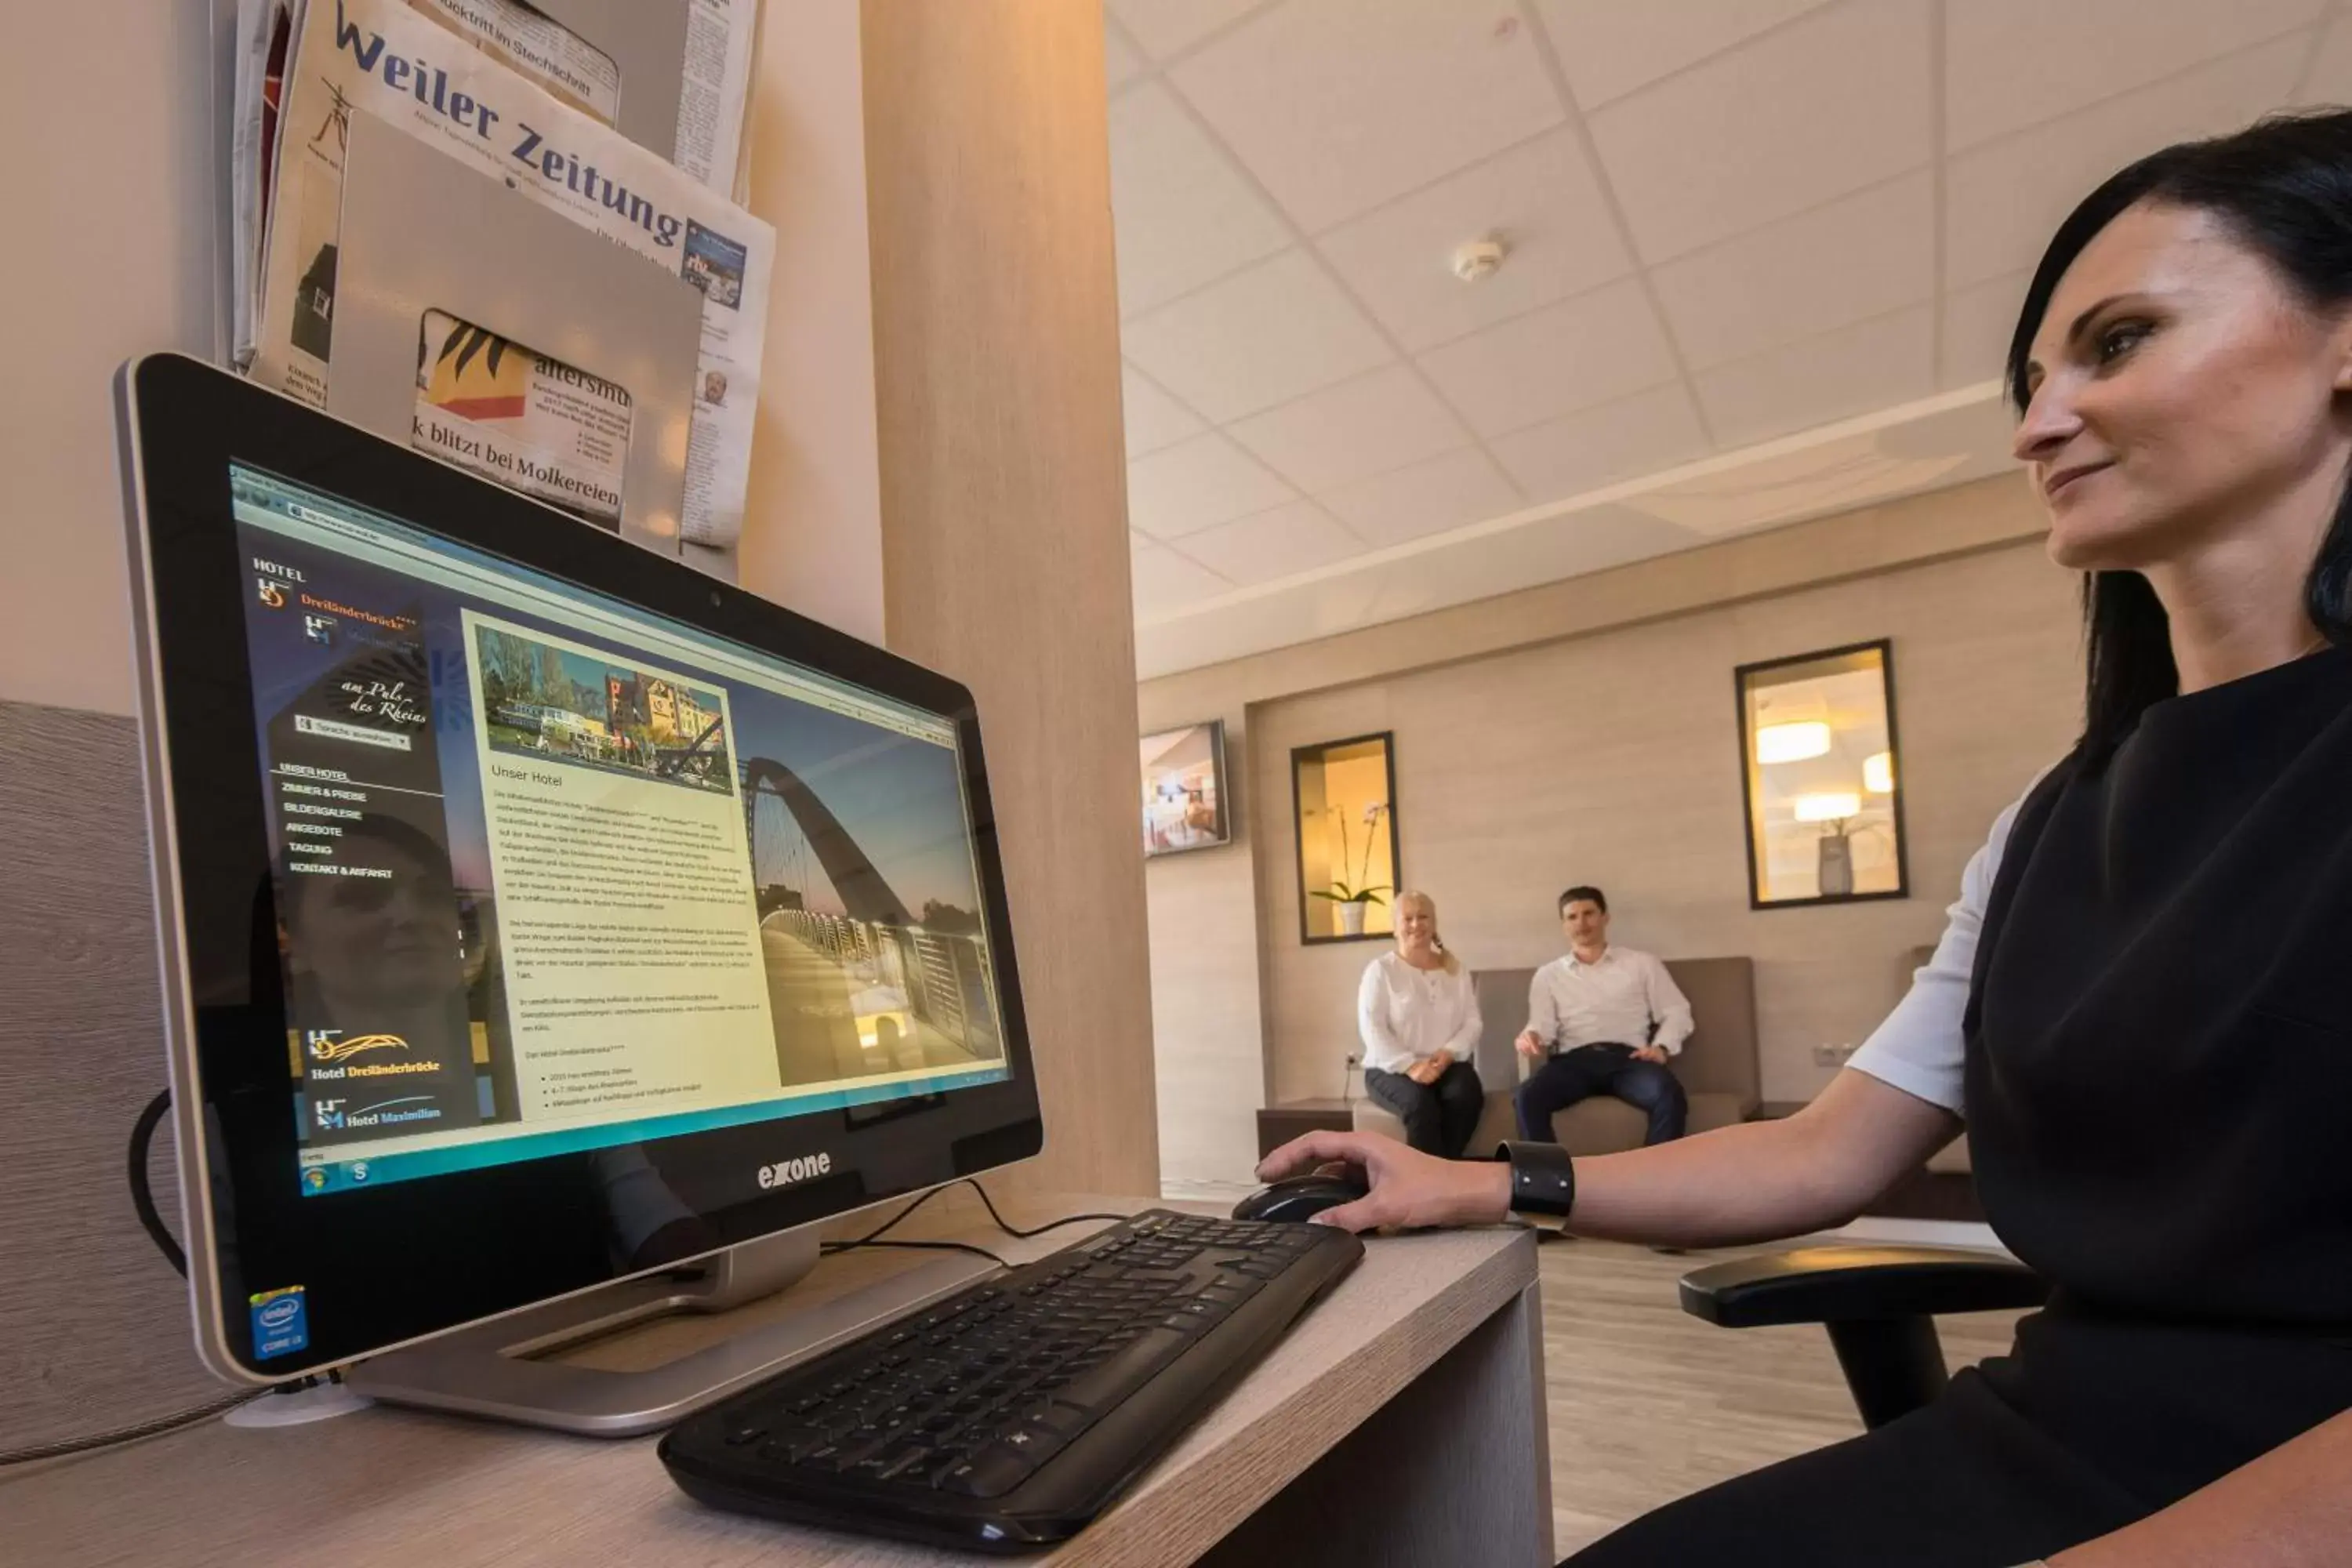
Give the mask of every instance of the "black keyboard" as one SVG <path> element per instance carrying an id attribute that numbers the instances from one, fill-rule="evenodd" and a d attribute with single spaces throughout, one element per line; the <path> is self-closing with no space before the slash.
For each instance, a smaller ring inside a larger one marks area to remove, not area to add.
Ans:
<path id="1" fill-rule="evenodd" d="M 1007 1552 L 1028 1551 L 1075 1535 L 1270 1350 L 1292 1323 L 1361 1258 L 1358 1238 L 1324 1226 L 1205 1218 L 1150 1210 L 1042 1259 L 1006 1271 L 692 1415 L 665 1436 L 658 1450 L 673 1479 L 692 1497 L 726 1509 L 935 1543 Z"/>

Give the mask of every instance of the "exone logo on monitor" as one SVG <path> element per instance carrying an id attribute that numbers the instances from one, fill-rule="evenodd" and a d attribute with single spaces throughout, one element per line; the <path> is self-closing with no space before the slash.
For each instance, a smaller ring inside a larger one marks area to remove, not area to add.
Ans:
<path id="1" fill-rule="evenodd" d="M 829 1173 L 832 1164 L 830 1152 L 821 1152 L 816 1154 L 761 1166 L 758 1173 L 758 1184 L 764 1190 L 782 1188 Z"/>

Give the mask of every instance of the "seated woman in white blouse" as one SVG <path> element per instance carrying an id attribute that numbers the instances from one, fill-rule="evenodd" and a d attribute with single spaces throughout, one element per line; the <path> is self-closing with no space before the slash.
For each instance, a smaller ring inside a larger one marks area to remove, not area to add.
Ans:
<path id="1" fill-rule="evenodd" d="M 1368 1096 L 1402 1120 L 1411 1148 L 1449 1159 L 1459 1158 L 1481 1120 L 1484 1090 L 1470 1058 L 1483 1027 L 1471 977 L 1438 937 L 1435 902 L 1424 892 L 1408 891 L 1396 900 L 1396 951 L 1374 959 L 1367 967 L 1359 991 L 1359 1016 Z"/>

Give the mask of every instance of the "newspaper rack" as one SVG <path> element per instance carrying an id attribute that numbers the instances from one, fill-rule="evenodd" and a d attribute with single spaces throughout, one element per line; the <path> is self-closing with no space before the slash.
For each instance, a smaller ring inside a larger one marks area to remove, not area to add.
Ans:
<path id="1" fill-rule="evenodd" d="M 620 513 L 622 536 L 673 557 L 681 555 L 679 530 L 704 299 L 699 289 L 368 113 L 352 113 L 334 324 L 336 372 L 326 395 L 329 412 L 403 445 L 410 445 L 416 412 L 420 321 L 429 309 L 448 312 L 628 390 L 635 401 L 623 475 Z M 711 570 L 732 553 L 697 549 L 695 563 Z"/>

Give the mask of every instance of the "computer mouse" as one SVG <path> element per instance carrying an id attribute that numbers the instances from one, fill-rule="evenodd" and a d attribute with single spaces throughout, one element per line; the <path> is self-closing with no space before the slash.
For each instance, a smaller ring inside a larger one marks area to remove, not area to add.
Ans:
<path id="1" fill-rule="evenodd" d="M 1327 1209 L 1362 1198 L 1369 1189 L 1362 1177 L 1352 1172 L 1342 1173 L 1318 1173 L 1290 1178 L 1274 1184 L 1239 1201 L 1233 1212 L 1234 1219 L 1300 1224 Z"/>

